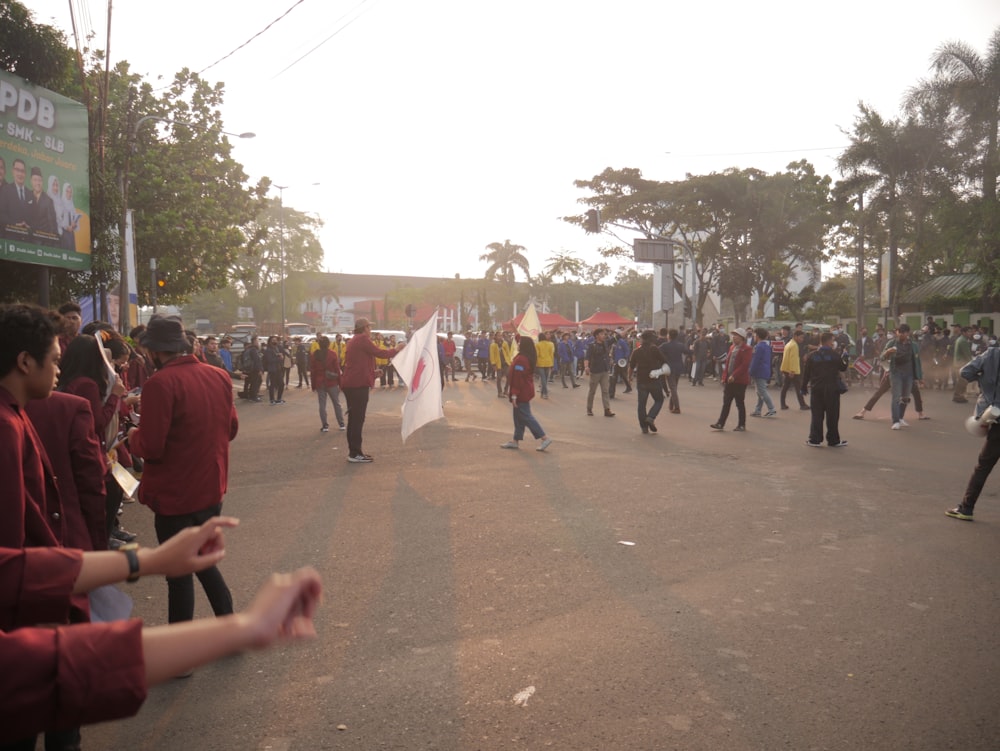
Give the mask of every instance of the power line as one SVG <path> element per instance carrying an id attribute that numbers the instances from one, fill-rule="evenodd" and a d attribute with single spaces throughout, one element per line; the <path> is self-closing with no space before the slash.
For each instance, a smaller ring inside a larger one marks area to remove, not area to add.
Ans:
<path id="1" fill-rule="evenodd" d="M 298 0 L 277 18 L 242 44 L 237 47 L 230 52 L 196 73 L 200 75 L 227 59 L 259 37 L 284 18 L 293 10 L 305 0 Z"/>
<path id="2" fill-rule="evenodd" d="M 274 78 L 278 77 L 296 65 L 314 52 L 356 21 L 369 10 L 374 4 L 374 3 L 366 8 L 360 13 L 335 31 L 329 36 L 276 74 Z M 356 6 L 336 20 L 335 23 L 338 23 L 349 16 L 369 0 L 362 0 Z"/>

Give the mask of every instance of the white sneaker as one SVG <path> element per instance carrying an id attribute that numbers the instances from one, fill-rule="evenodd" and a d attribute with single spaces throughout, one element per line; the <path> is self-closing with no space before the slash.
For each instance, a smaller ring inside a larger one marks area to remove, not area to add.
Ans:
<path id="1" fill-rule="evenodd" d="M 541 443 L 536 449 L 536 451 L 543 452 L 552 444 L 552 438 L 545 438 Z"/>
<path id="2" fill-rule="evenodd" d="M 899 425 L 903 427 L 909 427 L 909 423 L 907 423 L 904 419 L 900 419 L 899 421 Z"/>
<path id="3" fill-rule="evenodd" d="M 507 449 L 519 449 L 519 445 L 518 442 L 512 440 L 500 445 L 500 448 Z"/>
<path id="4" fill-rule="evenodd" d="M 894 430 L 900 430 L 901 426 L 900 422 L 897 422 L 892 424 L 891 429 Z"/>

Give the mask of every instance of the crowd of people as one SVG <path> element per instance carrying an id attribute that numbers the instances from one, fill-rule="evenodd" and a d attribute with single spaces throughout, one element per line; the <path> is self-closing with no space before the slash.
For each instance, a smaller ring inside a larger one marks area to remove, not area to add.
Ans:
<path id="1" fill-rule="evenodd" d="M 0 652 L 4 670 L 0 682 L 0 749 L 35 749 L 37 734 L 45 732 L 45 749 L 68 751 L 80 748 L 79 725 L 135 714 L 152 684 L 189 676 L 195 667 L 234 652 L 313 634 L 312 617 L 322 592 L 319 577 L 311 568 L 271 578 L 245 612 L 234 613 L 233 599 L 218 566 L 225 551 L 222 530 L 238 522 L 221 514 L 227 485 L 229 444 L 239 431 L 231 380 L 222 367 L 208 365 L 202 344 L 176 317 L 157 316 L 125 338 L 104 322 L 81 327 L 80 307 L 70 302 L 58 312 L 23 304 L 0 305 Z M 133 582 L 143 575 L 163 575 L 167 583 L 167 626 L 143 630 L 141 622 L 125 620 L 86 595 L 93 589 L 114 582 Z M 159 548 L 144 548 L 115 524 L 123 499 L 125 465 L 142 474 L 137 499 L 152 511 Z M 195 621 L 193 575 L 198 576 L 217 618 Z"/>
<path id="2" fill-rule="evenodd" d="M 68 303 L 55 312 L 27 305 L 0 305 L 0 490 L 5 518 L 0 527 L 0 649 L 18 677 L 0 680 L 6 691 L 30 690 L 30 707 L 16 704 L 18 718 L 0 722 L 0 748 L 34 748 L 35 733 L 47 732 L 46 748 L 79 748 L 79 724 L 136 712 L 149 684 L 190 674 L 191 668 L 234 651 L 308 633 L 320 591 L 319 577 L 309 569 L 274 579 L 244 615 L 235 614 L 232 595 L 220 569 L 223 530 L 237 523 L 221 513 L 227 488 L 229 445 L 240 429 L 232 381 L 243 378 L 242 397 L 254 403 L 265 378 L 271 405 L 281 405 L 295 367 L 300 387 L 316 392 L 321 432 L 329 432 L 328 402 L 348 441 L 348 463 L 372 463 L 361 442 L 369 397 L 374 388 L 394 387 L 391 360 L 407 343 L 380 337 L 362 317 L 350 337 L 321 335 L 313 342 L 269 336 L 262 350 L 256 336 L 236 358 L 229 337 L 198 337 L 176 317 L 158 316 L 123 337 L 105 322 L 83 324 L 79 305 Z M 598 392 L 605 417 L 612 418 L 617 390 L 636 391 L 636 417 L 641 433 L 654 436 L 661 408 L 680 414 L 679 382 L 702 388 L 708 378 L 721 385 L 721 414 L 710 428 L 723 431 L 734 409 L 737 433 L 747 431 L 747 417 L 775 418 L 792 390 L 801 409 L 812 411 L 807 447 L 846 447 L 839 430 L 840 400 L 850 381 L 874 388 L 872 399 L 854 418 L 861 420 L 883 394 L 891 392 L 892 430 L 902 429 L 910 400 L 923 420 L 919 388 L 950 389 L 955 403 L 967 402 L 977 389 L 976 419 L 983 418 L 984 444 L 961 502 L 946 514 L 970 522 L 979 496 L 1000 455 L 1000 422 L 986 418 L 1000 413 L 1000 351 L 994 337 L 972 325 L 947 331 L 930 319 L 919 333 L 900 323 L 893 332 L 863 330 L 855 343 L 839 328 L 812 334 L 799 324 L 776 331 L 715 326 L 694 329 L 561 331 L 540 333 L 537 341 L 508 332 L 467 333 L 460 356 L 452 334 L 439 337 L 441 387 L 456 383 L 463 362 L 466 382 L 493 383 L 498 397 L 511 402 L 514 431 L 502 449 L 518 449 L 529 431 L 543 453 L 553 442 L 531 410 L 536 393 L 545 400 L 558 381 L 565 390 L 588 384 L 584 413 L 592 418 Z M 87 591 L 98 585 L 153 574 L 167 580 L 167 628 L 144 630 L 135 623 L 92 624 Z M 99 692 L 92 696 L 54 669 L 60 659 L 81 659 L 83 677 L 90 668 L 76 653 L 96 654 L 109 639 L 122 640 L 123 701 L 110 710 Z M 141 476 L 137 500 L 152 511 L 159 548 L 144 548 L 117 521 L 128 496 L 122 473 Z M 194 574 L 199 578 L 216 618 L 194 625 Z M 184 651 L 179 645 L 191 637 L 205 638 L 206 649 Z M 757 403 L 748 411 L 745 394 L 751 386 Z M 61 624 L 56 632 L 35 628 L 42 624 Z M 779 387 L 777 405 L 768 389 Z"/>

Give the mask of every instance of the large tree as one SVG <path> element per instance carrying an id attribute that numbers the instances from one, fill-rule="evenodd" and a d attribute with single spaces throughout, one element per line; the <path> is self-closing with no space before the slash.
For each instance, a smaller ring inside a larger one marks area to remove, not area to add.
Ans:
<path id="1" fill-rule="evenodd" d="M 502 243 L 496 242 L 491 243 L 486 246 L 487 253 L 482 254 L 479 260 L 490 263 L 483 277 L 488 280 L 495 279 L 501 281 L 509 287 L 515 282 L 515 271 L 519 269 L 530 279 L 529 263 L 524 253 L 526 247 L 516 244 L 512 244 L 509 239 Z"/>
<path id="2" fill-rule="evenodd" d="M 975 197 L 969 199 L 971 225 L 979 231 L 970 239 L 976 250 L 976 262 L 993 294 L 1000 290 L 1000 205 L 997 201 L 998 177 L 1000 173 L 1000 27 L 990 37 L 985 55 L 981 55 L 967 43 L 956 41 L 944 43 L 932 57 L 932 68 L 936 75 L 932 79 L 919 82 L 909 93 L 908 103 L 911 107 L 942 102 L 948 106 L 955 119 L 955 135 L 953 146 L 957 156 L 965 162 L 964 171 L 967 185 Z"/>
<path id="3" fill-rule="evenodd" d="M 323 225 L 319 218 L 280 204 L 276 198 L 266 202 L 253 220 L 242 227 L 243 239 L 241 250 L 234 256 L 223 278 L 230 278 L 239 290 L 242 304 L 253 308 L 255 321 L 276 321 L 280 319 L 280 282 L 283 274 L 287 277 L 291 272 L 321 271 L 323 249 L 316 235 Z M 292 311 L 300 301 L 302 290 L 296 281 L 285 281 L 286 315 L 292 315 Z M 266 181 L 260 188 L 266 192 Z"/>

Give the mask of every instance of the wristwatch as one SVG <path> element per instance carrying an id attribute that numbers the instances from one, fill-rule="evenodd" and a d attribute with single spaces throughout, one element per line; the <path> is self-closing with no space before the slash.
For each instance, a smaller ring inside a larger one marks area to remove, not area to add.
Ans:
<path id="1" fill-rule="evenodd" d="M 124 553 L 129 563 L 129 574 L 126 581 L 130 583 L 136 582 L 140 577 L 140 566 L 137 552 L 139 548 L 138 543 L 128 543 L 118 548 L 120 552 Z"/>

